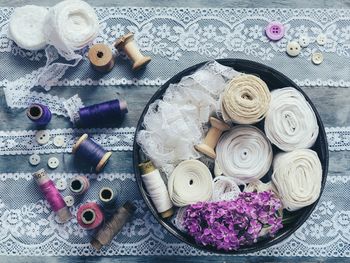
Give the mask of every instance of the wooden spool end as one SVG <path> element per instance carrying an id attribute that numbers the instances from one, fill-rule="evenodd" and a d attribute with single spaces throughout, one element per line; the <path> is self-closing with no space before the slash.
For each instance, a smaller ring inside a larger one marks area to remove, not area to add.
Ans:
<path id="1" fill-rule="evenodd" d="M 174 213 L 174 212 L 173 208 L 171 208 L 165 211 L 160 213 L 161 217 L 163 218 L 167 218 L 171 217 Z"/>
<path id="2" fill-rule="evenodd" d="M 75 154 L 78 149 L 83 141 L 87 139 L 88 137 L 88 135 L 87 134 L 83 134 L 73 146 L 72 151 L 73 154 Z"/>
<path id="3" fill-rule="evenodd" d="M 151 61 L 151 57 L 147 56 L 145 56 L 135 61 L 133 65 L 132 69 L 135 70 L 135 71 L 140 69 L 145 66 Z"/>
<path id="4" fill-rule="evenodd" d="M 222 132 L 230 129 L 230 126 L 224 122 L 216 118 L 212 117 L 210 117 L 210 122 L 211 126 L 216 128 Z"/>
<path id="5" fill-rule="evenodd" d="M 37 120 L 42 117 L 43 113 L 43 109 L 41 108 L 42 107 L 36 104 L 32 104 L 31 107 L 30 105 L 26 112 L 28 118 L 32 120 Z"/>
<path id="6" fill-rule="evenodd" d="M 89 59 L 91 64 L 95 70 L 102 72 L 107 72 L 111 71 L 115 63 L 113 53 L 111 49 L 108 45 L 100 43 L 96 44 L 91 47 L 88 53 L 88 57 Z"/>
<path id="7" fill-rule="evenodd" d="M 106 152 L 96 167 L 96 172 L 99 172 L 104 168 L 112 154 L 112 152 Z"/>
<path id="8" fill-rule="evenodd" d="M 203 143 L 202 143 L 198 145 L 195 145 L 195 149 L 200 152 L 213 159 L 217 158 L 216 157 L 216 154 L 214 150 L 214 149 L 207 145 Z"/>

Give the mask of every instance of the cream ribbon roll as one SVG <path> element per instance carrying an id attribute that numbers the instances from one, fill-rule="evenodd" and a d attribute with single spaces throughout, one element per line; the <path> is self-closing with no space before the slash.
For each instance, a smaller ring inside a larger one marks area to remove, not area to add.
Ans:
<path id="1" fill-rule="evenodd" d="M 232 79 L 226 88 L 223 94 L 221 108 L 224 121 L 232 121 L 239 124 L 252 124 L 258 122 L 264 118 L 268 110 L 271 97 L 270 92 L 265 82 L 256 76 L 247 74 L 243 74 Z"/>
<path id="2" fill-rule="evenodd" d="M 170 176 L 168 180 L 168 189 L 170 198 L 175 206 L 181 207 L 203 201 L 209 200 L 212 196 L 213 189 L 213 185 L 212 176 L 207 166 L 201 162 L 197 160 L 187 160 L 180 163 L 174 170 Z"/>
<path id="3" fill-rule="evenodd" d="M 284 151 L 291 151 L 298 149 L 309 148 L 313 146 L 318 136 L 319 130 L 316 117 L 314 112 L 310 105 L 299 91 L 291 87 L 285 87 L 287 88 L 278 89 L 271 92 L 272 98 L 268 112 L 265 121 L 265 133 L 269 140 L 279 148 Z"/>
<path id="4" fill-rule="evenodd" d="M 274 160 L 273 167 L 274 171 L 272 176 L 272 180 L 277 189 L 284 207 L 285 208 L 290 211 L 294 211 L 306 206 L 310 205 L 316 201 L 320 194 L 322 178 L 322 167 L 316 152 L 308 149 L 301 149 L 290 152 L 277 154 Z"/>
<path id="5" fill-rule="evenodd" d="M 217 145 L 216 150 L 217 156 L 216 161 L 224 175 L 233 177 L 237 184 L 244 184 L 252 182 L 261 178 L 267 173 L 271 165 L 273 156 L 271 144 L 267 139 L 262 131 L 253 126 L 247 125 L 240 125 L 227 132 L 222 135 Z"/>

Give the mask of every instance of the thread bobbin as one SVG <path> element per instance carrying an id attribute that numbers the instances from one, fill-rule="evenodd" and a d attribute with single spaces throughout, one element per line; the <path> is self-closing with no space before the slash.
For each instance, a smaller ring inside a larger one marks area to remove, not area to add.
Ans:
<path id="1" fill-rule="evenodd" d="M 69 188 L 72 193 L 76 195 L 82 194 L 86 192 L 88 189 L 90 185 L 88 178 L 85 176 L 76 176 L 70 181 Z"/>
<path id="2" fill-rule="evenodd" d="M 27 117 L 32 121 L 39 125 L 46 125 L 50 122 L 52 115 L 48 107 L 44 105 L 35 103 L 29 106 L 26 112 Z"/>
<path id="3" fill-rule="evenodd" d="M 144 56 L 140 51 L 136 45 L 134 41 L 134 35 L 131 31 L 125 35 L 117 39 L 117 40 L 114 45 L 116 49 L 123 49 L 129 58 L 133 61 L 133 65 L 132 70 L 137 70 L 146 65 L 151 61 L 151 57 L 147 56 Z"/>
<path id="4" fill-rule="evenodd" d="M 115 64 L 115 59 L 113 53 L 111 49 L 108 45 L 101 43 L 99 43 L 94 45 L 90 48 L 88 53 L 88 57 L 93 68 L 98 71 L 101 72 L 107 72 L 111 71 Z"/>
<path id="5" fill-rule="evenodd" d="M 230 126 L 222 121 L 219 120 L 213 117 L 210 117 L 210 122 L 211 126 L 204 140 L 204 142 L 198 145 L 195 145 L 195 149 L 211 158 L 215 159 L 216 157 L 215 148 L 222 133 L 230 129 Z"/>
<path id="6" fill-rule="evenodd" d="M 116 201 L 116 196 L 114 192 L 111 188 L 107 187 L 102 187 L 99 193 L 99 198 L 104 207 L 111 207 L 115 205 Z"/>
<path id="7" fill-rule="evenodd" d="M 91 202 L 83 205 L 78 209 L 77 214 L 77 221 L 79 225 L 86 229 L 94 229 L 101 225 L 104 219 L 104 216 L 101 210 L 97 204 L 93 202 Z"/>

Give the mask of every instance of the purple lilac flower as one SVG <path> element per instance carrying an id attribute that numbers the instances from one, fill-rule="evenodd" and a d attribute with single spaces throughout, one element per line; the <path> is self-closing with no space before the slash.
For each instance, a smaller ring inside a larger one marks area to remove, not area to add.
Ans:
<path id="1" fill-rule="evenodd" d="M 275 235 L 277 231 L 283 227 L 282 223 L 282 219 L 277 212 L 282 207 L 281 202 L 272 191 L 267 191 L 263 192 L 242 192 L 237 199 L 228 201 L 208 202 L 200 202 L 189 206 L 186 210 L 184 224 L 189 234 L 194 237 L 196 242 L 203 245 L 210 245 L 222 250 L 238 250 L 241 245 L 250 245 L 256 242 L 264 227 L 271 236 Z"/>

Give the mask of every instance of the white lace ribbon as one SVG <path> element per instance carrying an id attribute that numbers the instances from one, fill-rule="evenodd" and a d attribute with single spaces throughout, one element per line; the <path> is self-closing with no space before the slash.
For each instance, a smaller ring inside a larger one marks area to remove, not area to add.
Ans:
<path id="1" fill-rule="evenodd" d="M 237 198 L 241 192 L 239 187 L 236 183 L 232 177 L 224 176 L 219 176 L 214 178 L 213 183 L 213 190 L 212 201 L 231 200 L 233 200 Z"/>

